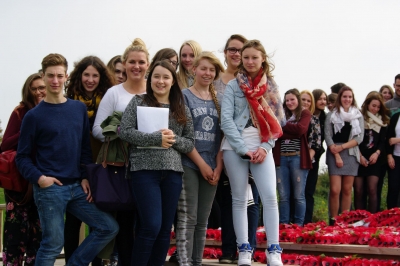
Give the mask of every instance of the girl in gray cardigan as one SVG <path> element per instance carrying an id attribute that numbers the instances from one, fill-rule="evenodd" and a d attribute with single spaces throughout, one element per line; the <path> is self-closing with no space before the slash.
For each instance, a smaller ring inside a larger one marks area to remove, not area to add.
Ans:
<path id="1" fill-rule="evenodd" d="M 163 265 L 165 260 L 169 245 L 170 231 L 182 186 L 182 178 L 183 170 L 181 158 L 181 153 L 190 153 L 194 147 L 194 140 L 193 125 L 189 109 L 185 107 L 183 97 L 178 85 L 174 67 L 167 61 L 158 61 L 150 71 L 146 84 L 146 94 L 136 96 L 131 100 L 124 113 L 121 123 L 120 138 L 130 143 L 130 159 L 133 196 L 135 201 L 140 222 L 137 226 L 132 257 L 132 265 Z M 169 124 L 168 129 L 162 129 L 149 134 L 137 130 L 137 106 L 169 108 Z M 165 149 L 141 149 L 137 147 L 150 147 L 155 146 Z"/>

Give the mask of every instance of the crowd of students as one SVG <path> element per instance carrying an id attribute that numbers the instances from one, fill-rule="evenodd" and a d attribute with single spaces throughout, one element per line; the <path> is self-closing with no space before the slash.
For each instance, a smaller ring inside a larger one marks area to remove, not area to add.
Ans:
<path id="1" fill-rule="evenodd" d="M 369 93 L 359 110 L 352 89 L 343 83 L 334 84 L 330 95 L 320 89 L 300 91 L 292 89 L 285 92 L 283 102 L 272 74 L 274 67 L 263 46 L 258 40 L 249 40 L 236 33 L 228 39 L 224 47 L 225 67 L 213 53 L 202 50 L 197 42 L 190 40 L 183 43 L 178 53 L 168 47 L 158 51 L 151 61 L 145 43 L 138 38 L 120 55 L 113 57 L 107 66 L 96 56 L 87 56 L 75 64 L 71 74 L 67 76 L 68 62 L 61 54 L 49 54 L 42 61 L 42 73 L 29 75 L 22 89 L 22 100 L 12 113 L 1 144 L 1 151 L 17 150 L 16 163 L 21 173 L 31 184 L 26 192 L 5 191 L 7 207 L 4 231 L 3 265 L 22 265 L 26 252 L 25 265 L 52 265 L 64 246 L 66 265 L 164 265 L 169 246 L 172 224 L 175 229 L 177 252 L 169 259 L 183 265 L 201 265 L 209 217 L 216 198 L 221 210 L 222 255 L 218 262 L 251 265 L 259 213 L 259 198 L 263 207 L 263 221 L 267 235 L 266 255 L 269 265 L 282 265 L 278 234 L 279 223 L 295 223 L 301 226 L 312 221 L 320 157 L 325 152 L 323 141 L 328 146 L 326 159 L 330 180 L 329 206 L 330 224 L 338 214 L 351 208 L 351 194 L 354 186 L 354 208 L 379 211 L 383 179 L 388 170 L 388 208 L 398 207 L 400 160 L 400 126 L 396 126 L 400 113 L 400 74 L 395 77 L 395 91 L 388 85 Z M 115 112 L 123 112 L 118 137 L 129 144 L 130 179 L 135 205 L 135 211 L 103 212 L 93 204 L 87 174 L 82 166 L 95 162 L 104 139 L 101 123 Z M 161 107 L 169 109 L 168 127 L 152 133 L 140 132 L 137 125 L 138 107 Z M 90 226 L 90 233 L 79 246 L 79 229 L 82 221 Z M 163 149 L 142 149 L 156 146 Z"/>

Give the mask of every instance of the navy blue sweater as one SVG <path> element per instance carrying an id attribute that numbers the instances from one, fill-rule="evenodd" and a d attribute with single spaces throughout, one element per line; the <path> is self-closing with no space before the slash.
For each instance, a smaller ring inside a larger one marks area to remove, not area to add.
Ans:
<path id="1" fill-rule="evenodd" d="M 19 170 L 24 178 L 35 184 L 42 175 L 54 177 L 60 180 L 64 185 L 86 177 L 85 165 L 90 164 L 92 159 L 91 153 L 89 133 L 89 123 L 85 104 L 78 101 L 67 99 L 66 103 L 56 104 L 51 104 L 43 101 L 25 115 L 22 123 L 17 152 L 16 163 Z M 36 163 L 34 164 L 30 156 L 33 149 L 36 149 Z"/>

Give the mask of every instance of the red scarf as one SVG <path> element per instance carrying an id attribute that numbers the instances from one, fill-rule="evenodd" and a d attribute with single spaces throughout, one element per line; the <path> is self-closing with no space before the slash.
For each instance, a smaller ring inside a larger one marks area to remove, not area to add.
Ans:
<path id="1" fill-rule="evenodd" d="M 268 142 L 270 138 L 277 139 L 283 134 L 282 129 L 275 115 L 271 109 L 267 102 L 263 96 L 267 91 L 267 80 L 266 75 L 262 73 L 262 67 L 257 75 L 253 80 L 246 72 L 239 72 L 236 78 L 240 87 L 246 98 L 250 107 L 250 111 L 251 117 L 253 123 L 258 129 L 260 136 L 261 142 Z"/>

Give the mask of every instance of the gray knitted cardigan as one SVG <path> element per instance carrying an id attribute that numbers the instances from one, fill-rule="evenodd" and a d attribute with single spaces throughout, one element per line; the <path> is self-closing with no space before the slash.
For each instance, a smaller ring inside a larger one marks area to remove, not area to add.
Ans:
<path id="1" fill-rule="evenodd" d="M 130 143 L 130 155 L 131 171 L 146 170 L 171 170 L 179 172 L 183 172 L 183 169 L 181 159 L 181 153 L 188 153 L 192 151 L 194 147 L 194 134 L 192 118 L 189 109 L 185 106 L 187 121 L 185 125 L 178 124 L 176 120 L 171 117 L 169 119 L 169 129 L 173 131 L 176 136 L 176 141 L 169 149 L 138 149 L 137 146 L 141 147 L 154 146 L 161 147 L 162 141 L 162 135 L 160 131 L 158 131 L 151 133 L 145 133 L 137 130 L 137 106 L 148 106 L 137 94 L 129 103 L 124 112 L 121 123 L 119 135 L 121 139 Z M 168 104 L 162 104 L 162 107 L 169 108 Z"/>

